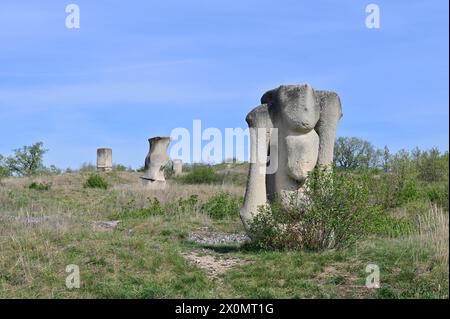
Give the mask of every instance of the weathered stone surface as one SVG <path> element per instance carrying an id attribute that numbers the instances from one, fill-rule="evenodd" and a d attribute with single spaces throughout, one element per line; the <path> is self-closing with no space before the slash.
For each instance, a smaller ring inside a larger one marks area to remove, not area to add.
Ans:
<path id="1" fill-rule="evenodd" d="M 268 141 L 267 136 L 273 126 L 268 110 L 268 104 L 262 104 L 262 105 L 254 109 L 247 115 L 246 120 L 250 128 L 250 135 L 251 155 L 250 153 L 251 160 L 244 203 L 240 213 L 242 219 L 246 225 L 247 221 L 252 219 L 254 215 L 257 211 L 258 207 L 265 204 L 267 200 L 266 169 L 266 158 L 262 158 L 257 154 L 261 150 L 267 154 L 268 146 Z"/>
<path id="2" fill-rule="evenodd" d="M 101 148 L 97 149 L 97 170 L 102 171 L 111 171 L 112 169 L 112 149 L 108 148 Z"/>
<path id="3" fill-rule="evenodd" d="M 169 157 L 167 153 L 168 147 L 170 143 L 170 137 L 155 137 L 149 139 L 149 151 L 146 157 L 145 162 L 145 173 L 141 178 L 145 186 L 154 187 L 162 187 L 165 185 L 164 166 L 169 162 Z"/>
<path id="4" fill-rule="evenodd" d="M 335 92 L 321 91 L 316 91 L 308 84 L 303 85 L 283 85 L 273 90 L 266 92 L 261 99 L 262 104 L 251 111 L 246 119 L 250 129 L 251 160 L 244 203 L 240 213 L 245 226 L 248 227 L 248 222 L 258 213 L 258 207 L 265 204 L 277 195 L 281 195 L 282 198 L 301 193 L 301 189 L 309 172 L 313 170 L 316 165 L 332 165 L 334 142 L 339 121 L 342 116 L 342 107 L 338 96 Z M 266 156 L 257 156 L 262 153 L 270 156 L 270 162 L 277 160 L 277 169 L 273 172 L 267 172 Z"/>
<path id="5" fill-rule="evenodd" d="M 178 176 L 182 174 L 182 170 L 183 164 L 182 160 L 179 159 L 175 159 L 172 161 L 173 165 L 174 176 Z"/>

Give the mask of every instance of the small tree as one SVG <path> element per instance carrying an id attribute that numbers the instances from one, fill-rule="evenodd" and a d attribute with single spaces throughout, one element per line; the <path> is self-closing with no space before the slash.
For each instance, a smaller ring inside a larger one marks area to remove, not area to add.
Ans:
<path id="1" fill-rule="evenodd" d="M 54 175 L 58 175 L 62 174 L 62 170 L 54 165 L 51 165 L 47 170 L 48 173 Z"/>
<path id="2" fill-rule="evenodd" d="M 397 207 L 411 200 L 415 199 L 418 195 L 417 170 L 409 152 L 405 150 L 399 150 L 396 154 L 392 155 L 389 161 L 389 170 L 388 174 L 383 174 L 379 180 L 375 181 L 378 186 L 373 185 L 372 189 L 372 193 L 375 197 L 377 202 L 384 208 L 390 208 Z"/>
<path id="3" fill-rule="evenodd" d="M 386 146 L 385 146 L 383 151 L 383 155 L 382 164 L 384 172 L 388 172 L 389 170 L 389 163 L 391 159 L 391 156 L 389 148 Z"/>
<path id="4" fill-rule="evenodd" d="M 381 151 L 376 149 L 370 142 L 354 137 L 340 137 L 335 141 L 334 154 L 334 164 L 338 167 L 349 169 L 358 169 L 375 168 L 379 166 L 382 153 Z"/>
<path id="5" fill-rule="evenodd" d="M 10 174 L 10 172 L 8 168 L 4 162 L 4 158 L 0 153 L 0 180 L 5 177 L 9 176 Z"/>
<path id="6" fill-rule="evenodd" d="M 14 156 L 10 156 L 6 159 L 6 163 L 11 173 L 16 174 L 20 176 L 28 176 L 36 174 L 44 169 L 43 160 L 43 156 L 48 150 L 43 148 L 43 142 L 38 142 L 30 146 L 24 146 L 20 149 L 14 150 Z"/>
<path id="7" fill-rule="evenodd" d="M 448 161 L 448 153 L 441 154 L 437 148 L 433 148 L 427 151 L 421 151 L 417 149 L 413 153 L 414 162 L 415 161 L 419 179 L 429 182 L 436 182 L 443 181 L 448 179 L 448 170 L 449 166 Z"/>

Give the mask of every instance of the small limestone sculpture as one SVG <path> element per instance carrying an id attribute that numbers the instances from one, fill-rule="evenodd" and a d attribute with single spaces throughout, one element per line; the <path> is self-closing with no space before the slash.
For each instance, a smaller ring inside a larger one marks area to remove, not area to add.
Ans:
<path id="1" fill-rule="evenodd" d="M 149 139 L 149 151 L 146 157 L 145 162 L 145 173 L 141 178 L 145 186 L 165 186 L 164 166 L 169 162 L 169 157 L 167 153 L 168 147 L 170 143 L 170 137 L 155 137 Z"/>
<path id="2" fill-rule="evenodd" d="M 98 149 L 97 150 L 97 170 L 99 171 L 103 171 L 107 172 L 112 171 L 112 149 L 108 148 L 100 148 Z"/>
<path id="3" fill-rule="evenodd" d="M 325 166 L 331 166 L 333 159 L 334 144 L 338 123 L 342 115 L 341 101 L 336 93 L 327 91 L 317 91 L 307 84 L 302 85 L 283 85 L 264 94 L 261 99 L 261 105 L 252 110 L 246 117 L 250 130 L 250 139 L 251 149 L 249 175 L 243 207 L 240 212 L 241 218 L 244 224 L 248 229 L 250 222 L 258 212 L 258 207 L 264 205 L 278 195 L 283 199 L 293 195 L 300 196 L 302 187 L 308 174 L 318 165 Z M 267 166 L 267 156 L 270 160 L 271 165 Z M 269 171 L 269 167 L 276 168 Z"/>
<path id="4" fill-rule="evenodd" d="M 173 165 L 174 176 L 180 176 L 182 173 L 182 164 L 183 166 L 182 160 L 178 159 L 175 159 L 172 161 Z"/>

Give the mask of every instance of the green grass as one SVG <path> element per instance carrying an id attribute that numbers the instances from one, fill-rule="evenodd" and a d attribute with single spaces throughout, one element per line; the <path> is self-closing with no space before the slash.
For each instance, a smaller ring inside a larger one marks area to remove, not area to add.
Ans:
<path id="1" fill-rule="evenodd" d="M 51 177 L 52 187 L 44 192 L 26 188 L 32 182 L 27 178 L 5 180 L 0 190 L 0 298 L 448 298 L 448 263 L 442 262 L 432 248 L 420 244 L 413 238 L 400 232 L 394 236 L 380 234 L 359 242 L 353 248 L 320 252 L 268 251 L 252 249 L 248 246 L 230 245 L 213 246 L 197 244 L 187 241 L 188 233 L 208 226 L 211 231 L 234 233 L 244 232 L 238 215 L 231 212 L 225 219 L 215 219 L 203 209 L 204 203 L 212 203 L 210 208 L 218 212 L 220 204 L 235 212 L 235 202 L 220 192 L 227 192 L 238 198 L 243 195 L 243 187 L 226 188 L 226 186 L 208 185 L 188 186 L 170 182 L 167 190 L 149 191 L 139 187 L 139 173 L 117 172 L 103 177 L 112 187 L 106 189 L 82 188 L 87 176 L 75 174 L 63 178 Z M 246 262 L 226 270 L 216 279 L 209 277 L 207 272 L 188 261 L 184 255 L 193 251 L 225 259 L 233 257 Z M 365 266 L 370 263 L 380 266 L 381 289 L 369 289 L 365 287 Z M 70 290 L 65 287 L 65 266 L 76 263 L 80 269 L 81 288 Z M 114 231 L 100 232 L 93 230 L 93 221 L 120 219 L 119 225 Z M 29 225 L 16 218 L 25 216 L 48 217 L 45 222 Z M 405 206 L 406 212 L 402 218 L 413 218 L 416 205 Z"/>

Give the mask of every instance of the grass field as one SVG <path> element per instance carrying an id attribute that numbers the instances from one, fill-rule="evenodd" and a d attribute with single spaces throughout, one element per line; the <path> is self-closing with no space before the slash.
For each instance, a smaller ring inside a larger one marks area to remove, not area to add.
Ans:
<path id="1" fill-rule="evenodd" d="M 0 298 L 448 298 L 448 213 L 430 205 L 418 221 L 418 231 L 404 236 L 373 236 L 346 250 L 318 252 L 270 251 L 255 250 L 244 244 L 210 244 L 191 241 L 193 233 L 196 237 L 245 233 L 237 211 L 224 219 L 211 218 L 204 206 L 216 193 L 227 192 L 239 202 L 245 191 L 243 183 L 225 183 L 221 185 L 186 185 L 170 179 L 164 190 L 147 190 L 140 185 L 139 173 L 113 172 L 104 174 L 110 186 L 107 190 L 84 188 L 88 173 L 77 173 L 31 178 L 8 177 L 0 183 Z M 367 264 L 379 265 L 381 286 L 378 290 L 365 288 Z M 77 264 L 80 270 L 81 288 L 69 290 L 66 285 L 66 265 Z M 96 226 L 95 222 L 121 220 L 115 230 Z M 392 214 L 411 216 L 414 204 L 393 210 Z M 50 189 L 29 189 L 31 182 L 51 184 Z M 245 169 L 237 171 L 245 174 Z"/>

